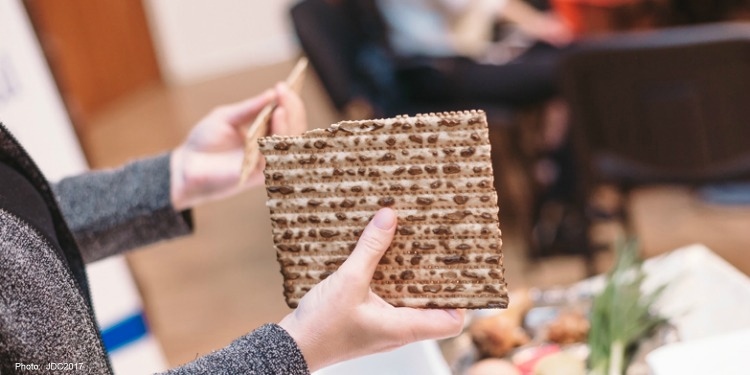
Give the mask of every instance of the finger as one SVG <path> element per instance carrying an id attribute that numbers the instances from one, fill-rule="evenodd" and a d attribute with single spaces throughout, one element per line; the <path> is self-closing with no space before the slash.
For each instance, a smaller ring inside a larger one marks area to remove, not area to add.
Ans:
<path id="1" fill-rule="evenodd" d="M 274 90 L 268 89 L 259 95 L 242 101 L 226 105 L 220 108 L 220 112 L 223 119 L 233 126 L 238 127 L 247 123 L 254 119 L 265 106 L 272 103 L 276 98 L 277 94 Z"/>
<path id="2" fill-rule="evenodd" d="M 286 108 L 280 106 L 275 109 L 272 115 L 270 134 L 283 135 L 290 135 L 290 126 L 289 114 Z"/>
<path id="3" fill-rule="evenodd" d="M 306 114 L 303 103 L 298 94 L 289 88 L 287 84 L 283 83 L 276 84 L 276 90 L 279 106 L 275 112 L 282 112 L 284 116 L 274 113 L 271 131 L 273 134 L 286 135 L 297 135 L 307 130 Z"/>
<path id="4" fill-rule="evenodd" d="M 410 342 L 419 341 L 429 339 L 439 339 L 457 336 L 463 330 L 465 315 L 465 310 L 461 309 L 451 309 L 447 310 L 433 309 L 398 308 L 393 310 L 392 327 L 399 327 L 397 334 L 402 334 L 409 331 L 410 337 L 405 338 Z"/>
<path id="5" fill-rule="evenodd" d="M 395 212 L 391 209 L 387 208 L 383 208 L 377 212 L 373 218 L 364 230 L 357 243 L 356 247 L 348 258 L 341 266 L 337 272 L 345 279 L 347 283 L 358 283 L 353 287 L 369 286 L 376 267 L 383 255 L 390 245 L 394 235 L 397 221 Z"/>

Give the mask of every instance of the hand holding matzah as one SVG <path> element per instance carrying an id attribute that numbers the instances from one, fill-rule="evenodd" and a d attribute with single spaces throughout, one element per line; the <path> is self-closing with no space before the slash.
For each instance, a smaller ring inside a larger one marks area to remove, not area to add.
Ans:
<path id="1" fill-rule="evenodd" d="M 509 301 L 504 276 L 502 242 L 498 219 L 497 195 L 494 186 L 486 117 L 483 111 L 461 111 L 356 121 L 343 121 L 326 129 L 315 129 L 294 137 L 264 137 L 258 143 L 266 159 L 266 181 L 273 238 L 284 281 L 284 292 L 288 305 L 292 308 L 317 283 L 330 275 L 346 260 L 365 224 L 380 207 L 389 207 L 397 211 L 400 225 L 390 250 L 383 258 L 374 274 L 372 290 L 391 305 L 426 308 L 506 308 Z"/>
<path id="2" fill-rule="evenodd" d="M 226 197 L 246 189 L 263 183 L 262 162 L 258 163 L 248 174 L 248 179 L 239 185 L 241 165 L 244 157 L 246 129 L 267 105 L 276 102 L 277 106 L 271 115 L 270 133 L 281 135 L 293 135 L 302 133 L 307 128 L 305 111 L 299 96 L 284 83 L 279 83 L 274 90 L 270 89 L 252 98 L 239 102 L 218 107 L 206 116 L 193 128 L 188 137 L 171 155 L 171 199 L 175 209 L 182 210 L 208 200 Z"/>
<path id="3" fill-rule="evenodd" d="M 415 309 L 406 307 L 395 307 L 386 302 L 370 289 L 370 283 L 378 263 L 393 239 L 396 229 L 396 216 L 393 210 L 385 208 L 379 211 L 363 232 L 354 250 L 345 262 L 330 276 L 317 285 L 303 297 L 295 311 L 284 318 L 279 324 L 295 339 L 312 371 L 340 361 L 388 350 L 419 340 L 443 338 L 457 335 L 463 327 L 464 312 L 460 310 Z"/>

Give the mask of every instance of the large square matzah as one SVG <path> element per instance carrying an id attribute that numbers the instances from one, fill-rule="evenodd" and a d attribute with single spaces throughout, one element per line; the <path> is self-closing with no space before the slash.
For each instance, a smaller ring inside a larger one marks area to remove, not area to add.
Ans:
<path id="1" fill-rule="evenodd" d="M 397 117 L 388 119 L 341 122 L 327 129 L 316 129 L 296 137 L 265 137 L 258 142 L 266 160 L 265 173 L 274 242 L 284 278 L 284 293 L 289 306 L 294 307 L 306 292 L 337 269 L 352 251 L 361 232 L 376 211 L 382 207 L 392 207 L 398 213 L 398 227 L 394 241 L 378 266 L 372 281 L 372 290 L 394 306 L 457 308 L 498 308 L 507 306 L 507 291 L 504 279 L 496 192 L 494 188 L 486 116 L 481 110 Z"/>

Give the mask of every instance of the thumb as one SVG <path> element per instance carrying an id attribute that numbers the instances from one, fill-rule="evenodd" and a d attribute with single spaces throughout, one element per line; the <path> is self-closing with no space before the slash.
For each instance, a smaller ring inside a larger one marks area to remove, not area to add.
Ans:
<path id="1" fill-rule="evenodd" d="M 224 106 L 221 114 L 228 123 L 235 127 L 241 126 L 253 120 L 264 107 L 272 102 L 276 98 L 276 94 L 274 90 L 269 89 L 254 97 Z"/>
<path id="2" fill-rule="evenodd" d="M 371 281 L 374 271 L 383 255 L 390 245 L 394 235 L 397 221 L 396 213 L 392 209 L 384 208 L 378 211 L 364 230 L 358 241 L 354 250 L 348 258 L 341 266 L 337 272 L 350 282 L 356 282 L 365 285 L 369 285 Z"/>

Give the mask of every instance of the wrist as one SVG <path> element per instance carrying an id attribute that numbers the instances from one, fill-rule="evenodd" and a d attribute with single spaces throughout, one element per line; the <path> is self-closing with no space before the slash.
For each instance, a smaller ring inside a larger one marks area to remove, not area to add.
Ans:
<path id="1" fill-rule="evenodd" d="M 281 328 L 285 330 L 289 336 L 293 339 L 303 356 L 310 372 L 315 371 L 320 368 L 316 365 L 315 360 L 310 352 L 309 346 L 300 331 L 299 326 L 294 316 L 296 309 L 295 311 L 285 316 L 278 324 Z"/>
<path id="2" fill-rule="evenodd" d="M 282 319 L 278 324 L 282 328 L 289 334 L 295 342 L 303 355 L 303 356 L 311 373 L 336 362 L 330 356 L 326 355 L 326 347 L 330 347 L 332 343 L 316 344 L 315 334 L 313 334 L 300 325 L 300 323 L 296 316 L 297 309 Z"/>
<path id="3" fill-rule="evenodd" d="M 186 190 L 186 184 L 187 186 L 184 170 L 184 150 L 182 146 L 174 149 L 170 155 L 170 198 L 172 205 L 177 212 L 189 208 L 187 202 L 188 200 Z"/>

